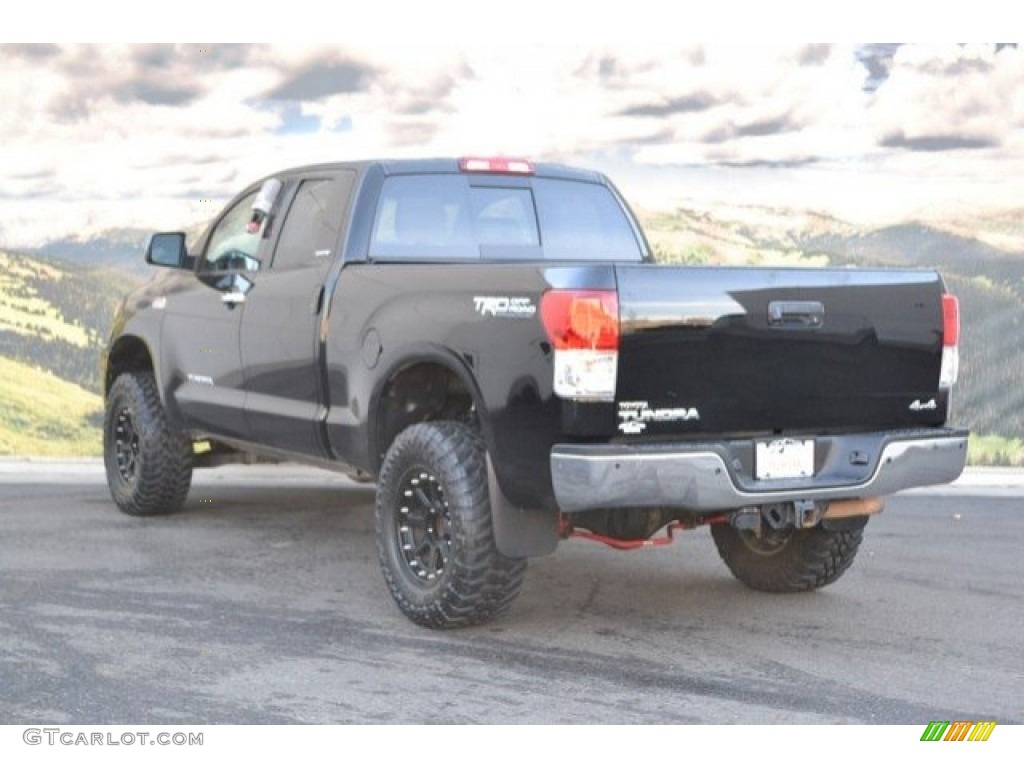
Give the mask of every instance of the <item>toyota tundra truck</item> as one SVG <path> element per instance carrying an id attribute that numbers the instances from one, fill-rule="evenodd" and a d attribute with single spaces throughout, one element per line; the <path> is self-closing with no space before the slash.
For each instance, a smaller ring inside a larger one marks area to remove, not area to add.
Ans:
<path id="1" fill-rule="evenodd" d="M 736 578 L 754 590 L 803 592 L 831 584 L 852 565 L 867 521 L 883 509 L 882 497 L 902 489 L 954 481 L 965 464 L 968 432 L 947 426 L 958 369 L 959 305 L 933 270 L 682 267 L 656 264 L 640 226 L 616 188 L 600 173 L 512 158 L 467 158 L 340 163 L 285 170 L 242 190 L 190 248 L 180 231 L 152 235 L 144 258 L 162 270 L 120 305 L 103 361 L 105 469 L 114 503 L 127 515 L 170 515 L 185 503 L 194 468 L 255 457 L 325 466 L 376 484 L 376 550 L 387 587 L 402 613 L 417 624 L 442 629 L 485 621 L 507 608 L 520 590 L 528 558 L 550 554 L 568 536 L 583 536 L 627 550 L 668 542 L 676 531 L 708 525 L 720 556 Z"/>

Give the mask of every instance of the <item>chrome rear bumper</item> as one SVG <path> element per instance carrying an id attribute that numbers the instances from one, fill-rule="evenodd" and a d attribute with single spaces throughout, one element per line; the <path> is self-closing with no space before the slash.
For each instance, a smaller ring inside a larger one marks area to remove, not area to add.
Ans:
<path id="1" fill-rule="evenodd" d="M 552 448 L 550 460 L 555 498 L 564 513 L 601 508 L 670 507 L 698 512 L 734 509 L 780 501 L 855 498 L 884 495 L 908 488 L 952 482 L 960 475 L 965 465 L 969 432 L 963 430 L 937 429 L 922 431 L 823 436 L 815 438 L 815 475 L 805 479 L 783 480 L 755 480 L 753 469 L 754 440 L 737 440 L 706 443 L 572 445 L 559 443 Z"/>

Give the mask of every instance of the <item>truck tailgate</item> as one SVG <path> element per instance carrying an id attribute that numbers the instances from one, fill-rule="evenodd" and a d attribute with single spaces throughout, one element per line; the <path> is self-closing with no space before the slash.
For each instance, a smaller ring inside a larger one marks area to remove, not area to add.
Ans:
<path id="1" fill-rule="evenodd" d="M 943 338 L 942 281 L 935 272 L 917 271 L 690 268 L 644 265 L 616 267 L 621 329 L 616 402 L 619 435 L 663 437 L 706 434 L 784 434 L 938 426 L 947 419 L 948 392 L 939 388 Z"/>

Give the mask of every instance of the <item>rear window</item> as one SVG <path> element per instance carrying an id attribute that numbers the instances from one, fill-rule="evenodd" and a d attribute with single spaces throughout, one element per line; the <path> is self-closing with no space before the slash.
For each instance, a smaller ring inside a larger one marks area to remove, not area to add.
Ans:
<path id="1" fill-rule="evenodd" d="M 579 181 L 536 178 L 501 187 L 501 177 L 487 176 L 485 184 L 473 184 L 473 175 L 395 175 L 385 179 L 377 209 L 370 244 L 370 257 L 380 259 L 460 259 L 641 260 L 640 247 L 624 211 L 610 190 L 602 185 Z"/>

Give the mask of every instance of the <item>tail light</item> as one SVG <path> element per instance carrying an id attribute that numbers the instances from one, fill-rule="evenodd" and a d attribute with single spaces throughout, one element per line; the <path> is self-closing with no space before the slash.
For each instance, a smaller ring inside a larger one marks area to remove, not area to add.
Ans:
<path id="1" fill-rule="evenodd" d="M 943 345 L 939 388 L 944 389 L 950 389 L 956 382 L 958 378 L 959 362 L 959 353 L 958 348 L 960 332 L 960 321 L 959 306 L 957 298 L 950 294 L 944 294 L 942 298 L 943 322 Z"/>
<path id="2" fill-rule="evenodd" d="M 540 313 L 543 326 L 554 349 L 554 390 L 557 395 L 570 399 L 586 401 L 611 401 L 615 398 L 619 340 L 619 319 L 617 295 L 615 291 L 552 290 L 542 295 Z"/>
<path id="3" fill-rule="evenodd" d="M 464 157 L 459 160 L 460 171 L 466 172 L 501 173 L 530 175 L 534 174 L 534 168 L 529 161 L 521 159 L 501 157 Z"/>

